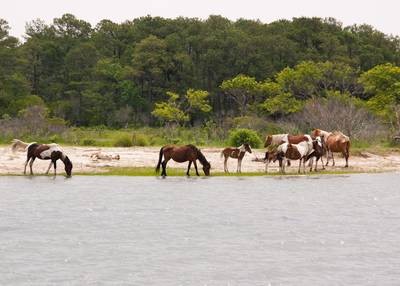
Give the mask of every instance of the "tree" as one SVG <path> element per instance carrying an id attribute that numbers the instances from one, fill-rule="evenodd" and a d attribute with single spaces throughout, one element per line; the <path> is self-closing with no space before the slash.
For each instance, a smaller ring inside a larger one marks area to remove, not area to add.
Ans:
<path id="1" fill-rule="evenodd" d="M 240 116 L 244 116 L 247 112 L 249 105 L 255 98 L 256 94 L 259 90 L 259 84 L 254 77 L 250 77 L 245 75 L 239 75 L 232 79 L 223 81 L 220 87 L 229 97 L 233 99 L 237 106 L 235 107 L 239 110 Z"/>
<path id="2" fill-rule="evenodd" d="M 373 112 L 382 118 L 391 125 L 394 130 L 400 131 L 400 67 L 390 64 L 386 64 L 382 65 L 379 65 L 362 74 L 360 77 L 360 82 L 364 87 L 366 92 L 372 96 L 368 101 L 367 105 Z"/>
<path id="3" fill-rule="evenodd" d="M 210 106 L 207 98 L 209 95 L 207 91 L 188 89 L 183 99 L 184 100 L 179 101 L 180 97 L 178 94 L 171 92 L 167 92 L 168 100 L 164 102 L 156 103 L 152 115 L 165 122 L 170 123 L 181 124 L 189 121 L 193 117 L 196 112 L 207 113 L 211 111 L 211 106 Z"/>

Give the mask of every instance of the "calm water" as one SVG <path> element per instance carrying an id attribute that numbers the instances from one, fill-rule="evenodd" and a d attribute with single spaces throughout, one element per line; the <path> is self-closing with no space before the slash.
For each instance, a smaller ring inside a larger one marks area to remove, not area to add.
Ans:
<path id="1" fill-rule="evenodd" d="M 0 177 L 0 285 L 400 285 L 400 173 L 386 174 L 292 178 L 171 178 L 164 179 L 137 177 L 92 177 L 76 176 L 71 179 L 44 177 Z"/>

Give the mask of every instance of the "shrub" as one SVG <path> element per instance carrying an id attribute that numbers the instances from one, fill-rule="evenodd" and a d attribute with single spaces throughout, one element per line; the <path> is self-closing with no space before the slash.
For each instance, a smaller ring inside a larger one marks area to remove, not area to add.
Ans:
<path id="1" fill-rule="evenodd" d="M 150 141 L 147 135 L 139 133 L 134 133 L 132 136 L 132 145 L 135 146 L 146 146 L 150 145 Z"/>
<path id="2" fill-rule="evenodd" d="M 248 143 L 254 148 L 259 148 L 262 142 L 256 132 L 252 130 L 243 128 L 241 129 L 236 129 L 230 132 L 229 139 L 229 144 L 233 146 L 239 146 L 244 143 Z"/>
<path id="3" fill-rule="evenodd" d="M 128 135 L 123 135 L 116 139 L 113 144 L 114 147 L 129 147 L 133 146 L 131 137 Z"/>

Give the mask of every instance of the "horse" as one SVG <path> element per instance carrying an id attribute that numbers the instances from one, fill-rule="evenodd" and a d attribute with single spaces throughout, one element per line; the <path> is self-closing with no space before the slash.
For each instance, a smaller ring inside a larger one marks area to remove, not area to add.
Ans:
<path id="1" fill-rule="evenodd" d="M 300 173 L 300 167 L 303 162 L 303 173 L 305 173 L 305 164 L 307 156 L 313 152 L 313 147 L 312 138 L 308 135 L 304 135 L 307 139 L 307 141 L 302 141 L 298 144 L 294 144 L 286 142 L 278 146 L 277 151 L 276 159 L 274 160 L 279 160 L 280 169 L 282 173 L 286 173 L 285 172 L 286 159 L 295 160 L 299 160 L 299 164 L 298 173 Z M 311 163 L 312 165 L 312 160 Z"/>
<path id="2" fill-rule="evenodd" d="M 48 174 L 52 165 L 54 166 L 54 175 L 56 175 L 56 161 L 60 159 L 65 165 L 65 170 L 67 177 L 71 177 L 72 171 L 73 166 L 71 161 L 58 144 L 54 143 L 48 144 L 39 144 L 35 142 L 27 143 L 17 139 L 13 139 L 11 147 L 12 151 L 21 150 L 27 151 L 27 159 L 25 163 L 24 170 L 24 174 L 26 174 L 26 168 L 29 162 L 30 174 L 33 175 L 32 166 L 36 158 L 44 160 L 51 160 L 48 168 L 45 174 Z"/>
<path id="3" fill-rule="evenodd" d="M 222 150 L 221 155 L 221 157 L 224 157 L 224 172 L 228 172 L 227 162 L 230 157 L 238 160 L 237 169 L 237 173 L 241 173 L 241 166 L 242 160 L 246 152 L 250 153 L 251 154 L 252 153 L 251 146 L 247 143 L 245 143 L 240 146 L 236 148 L 234 147 L 228 147 Z"/>
<path id="4" fill-rule="evenodd" d="M 296 135 L 284 134 L 275 134 L 273 135 L 267 135 L 264 143 L 264 147 L 266 148 L 270 146 L 275 146 L 280 145 L 285 142 L 293 144 L 297 144 L 303 141 L 307 141 L 309 139 L 303 134 Z"/>
<path id="5" fill-rule="evenodd" d="M 325 168 L 322 159 L 323 156 L 326 152 L 325 144 L 323 138 L 322 138 L 319 136 L 312 141 L 313 145 L 313 149 L 314 151 L 306 157 L 306 161 L 307 161 L 314 157 L 316 158 L 315 166 L 314 171 L 317 171 L 317 167 L 319 159 L 321 159 L 322 163 L 322 167 L 323 171 Z M 310 164 L 310 173 L 312 170 L 312 164 Z"/>
<path id="6" fill-rule="evenodd" d="M 203 170 L 206 176 L 209 176 L 211 167 L 210 163 L 208 162 L 203 154 L 196 146 L 189 144 L 190 145 L 179 146 L 171 145 L 167 145 L 162 147 L 159 152 L 159 159 L 158 163 L 156 167 L 156 173 L 158 173 L 160 169 L 160 166 L 162 166 L 162 171 L 161 176 L 167 176 L 166 171 L 166 167 L 169 160 L 172 159 L 177 162 L 181 163 L 189 161 L 188 167 L 186 172 L 187 176 L 190 176 L 189 172 L 192 163 L 194 164 L 197 176 L 199 176 L 196 160 L 199 160 L 203 167 Z M 162 161 L 163 156 L 164 160 Z"/>
<path id="7" fill-rule="evenodd" d="M 335 162 L 334 158 L 333 153 L 342 153 L 346 161 L 346 163 L 344 167 L 348 167 L 348 162 L 350 146 L 351 145 L 349 137 L 345 135 L 339 131 L 329 132 L 319 129 L 314 129 L 311 134 L 315 137 L 323 135 L 325 143 L 327 150 L 327 159 L 326 166 L 328 166 L 329 160 L 329 155 L 331 155 L 333 162 L 332 166 L 335 166 Z"/>
<path id="8" fill-rule="evenodd" d="M 268 168 L 269 164 L 271 161 L 275 162 L 277 158 L 277 152 L 275 151 L 266 151 L 263 160 L 265 164 L 265 172 L 268 173 Z"/>
<path id="9" fill-rule="evenodd" d="M 280 145 L 286 142 L 293 144 L 297 144 L 304 141 L 306 141 L 309 139 L 303 134 L 296 135 L 284 134 L 275 134 L 273 135 L 267 135 L 265 140 L 264 145 L 265 148 L 270 147 L 275 147 Z M 268 172 L 268 164 L 270 161 L 266 163 L 266 172 Z M 287 160 L 287 165 L 289 166 L 291 165 L 290 160 Z"/>

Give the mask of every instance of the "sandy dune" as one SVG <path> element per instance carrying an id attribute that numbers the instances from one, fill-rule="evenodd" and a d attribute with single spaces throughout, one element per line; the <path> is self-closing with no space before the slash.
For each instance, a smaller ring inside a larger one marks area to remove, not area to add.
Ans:
<path id="1" fill-rule="evenodd" d="M 74 172 L 102 172 L 103 167 L 153 167 L 157 164 L 159 148 L 155 147 L 110 148 L 86 147 L 71 147 L 65 146 L 64 149 L 74 164 Z M 397 153 L 391 153 L 385 156 L 381 156 L 369 153 L 365 153 L 361 157 L 350 156 L 349 164 L 350 166 L 349 170 L 358 171 L 387 171 L 400 170 L 400 155 Z M 2 146 L 0 149 L 0 174 L 22 174 L 26 156 L 25 152 L 18 152 L 13 154 L 7 146 Z M 242 172 L 264 171 L 264 164 L 259 162 L 254 162 L 253 159 L 263 157 L 263 150 L 253 150 L 253 154 L 246 154 L 242 164 Z M 220 156 L 221 149 L 217 148 L 203 148 L 202 151 L 210 162 L 212 166 L 212 171 L 223 171 L 223 160 Z M 99 151 L 103 154 L 112 155 L 120 154 L 120 160 L 91 160 L 90 155 Z M 34 172 L 39 173 L 45 173 L 50 161 L 36 160 L 34 164 Z M 344 165 L 344 159 L 337 155 L 336 157 L 336 167 L 328 167 L 329 170 L 342 170 Z M 229 170 L 233 173 L 236 169 L 236 160 L 230 159 L 228 162 Z M 176 167 L 185 168 L 187 164 L 180 164 L 170 161 L 168 167 Z M 270 172 L 276 172 L 278 169 L 276 163 L 269 166 Z M 58 169 L 61 173 L 63 170 L 63 164 L 60 162 Z M 292 169 L 296 167 L 298 163 L 294 162 Z"/>

